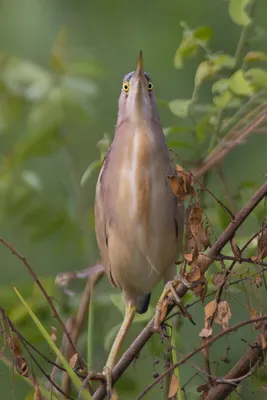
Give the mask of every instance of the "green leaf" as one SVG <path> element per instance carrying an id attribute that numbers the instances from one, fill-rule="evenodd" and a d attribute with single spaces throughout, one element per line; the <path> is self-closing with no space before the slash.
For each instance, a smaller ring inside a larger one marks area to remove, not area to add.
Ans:
<path id="1" fill-rule="evenodd" d="M 245 79 L 245 76 L 243 71 L 241 70 L 237 70 L 229 79 L 229 88 L 236 94 L 242 96 L 248 96 L 252 94 L 253 94 L 253 89 L 249 82 Z"/>
<path id="2" fill-rule="evenodd" d="M 216 71 L 218 71 L 223 68 L 227 68 L 230 69 L 234 68 L 235 64 L 235 60 L 234 57 L 231 56 L 226 54 L 211 54 L 213 55 L 209 56 L 209 60 L 213 63 L 216 69 Z"/>
<path id="3" fill-rule="evenodd" d="M 216 73 L 216 69 L 215 69 L 213 64 L 209 61 L 204 61 L 200 63 L 198 67 L 195 75 L 194 82 L 195 87 L 199 87 L 205 79 L 211 78 Z"/>
<path id="4" fill-rule="evenodd" d="M 85 171 L 82 176 L 80 182 L 81 187 L 85 186 L 86 183 L 96 169 L 101 168 L 102 162 L 101 160 L 96 160 L 91 163 Z"/>
<path id="5" fill-rule="evenodd" d="M 245 76 L 250 79 L 251 82 L 261 88 L 267 88 L 267 73 L 265 70 L 258 68 L 253 68 L 246 71 Z"/>
<path id="6" fill-rule="evenodd" d="M 229 79 L 221 79 L 217 81 L 212 85 L 212 93 L 220 93 L 228 90 L 229 86 Z"/>
<path id="7" fill-rule="evenodd" d="M 211 39 L 213 35 L 213 30 L 209 27 L 207 26 L 203 26 L 198 28 L 194 31 L 193 36 L 197 39 L 203 41 L 207 41 Z"/>
<path id="8" fill-rule="evenodd" d="M 252 21 L 246 11 L 246 7 L 250 4 L 251 0 L 230 0 L 229 5 L 228 11 L 231 18 L 237 25 L 248 26 L 251 22 Z"/>
<path id="9" fill-rule="evenodd" d="M 66 370 L 70 378 L 78 392 L 82 389 L 82 384 L 80 380 L 73 370 L 68 362 L 57 347 L 44 327 L 23 298 L 17 289 L 14 286 L 14 290 L 19 299 L 26 309 L 28 313 L 31 317 L 33 321 L 51 349 L 55 354 L 58 358 L 62 364 L 62 365 Z M 85 390 L 81 390 L 81 398 L 87 400 L 91 400 L 92 398 L 89 392 Z"/>
<path id="10" fill-rule="evenodd" d="M 194 39 L 191 34 L 190 36 L 185 36 L 182 41 L 182 42 L 176 51 L 174 58 L 174 64 L 175 68 L 180 69 L 182 69 L 184 65 L 184 58 L 193 56 L 196 52 L 197 48 L 197 44 L 195 39 Z"/>
<path id="11" fill-rule="evenodd" d="M 170 101 L 169 106 L 170 109 L 173 114 L 179 117 L 183 118 L 187 116 L 188 114 L 189 109 L 191 102 L 191 98 L 190 100 L 186 99 L 177 99 Z"/>
<path id="12" fill-rule="evenodd" d="M 232 93 L 228 90 L 227 90 L 223 92 L 218 96 L 214 96 L 213 98 L 213 101 L 217 108 L 221 109 L 225 109 L 232 99 Z"/>

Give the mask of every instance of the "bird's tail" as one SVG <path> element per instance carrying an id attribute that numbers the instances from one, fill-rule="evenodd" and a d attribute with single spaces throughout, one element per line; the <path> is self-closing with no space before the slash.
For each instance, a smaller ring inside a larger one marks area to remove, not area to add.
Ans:
<path id="1" fill-rule="evenodd" d="M 142 314 L 146 312 L 149 306 L 151 295 L 151 293 L 148 294 L 137 296 L 136 311 L 137 313 Z"/>

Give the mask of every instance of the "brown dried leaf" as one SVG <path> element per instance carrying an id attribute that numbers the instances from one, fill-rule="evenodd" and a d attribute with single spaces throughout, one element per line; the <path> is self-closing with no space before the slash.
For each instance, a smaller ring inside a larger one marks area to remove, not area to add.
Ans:
<path id="1" fill-rule="evenodd" d="M 266 340 L 264 335 L 262 333 L 261 335 L 261 344 L 262 350 L 265 350 L 267 346 Z"/>
<path id="2" fill-rule="evenodd" d="M 171 379 L 169 388 L 168 399 L 169 399 L 176 395 L 177 391 L 178 393 L 179 384 L 178 380 L 175 374 L 173 372 Z"/>
<path id="3" fill-rule="evenodd" d="M 189 214 L 189 224 L 192 235 L 196 237 L 197 236 L 199 235 L 202 230 L 202 211 L 200 207 L 196 205 L 192 207 Z"/>
<path id="4" fill-rule="evenodd" d="M 52 341 L 55 342 L 57 341 L 57 328 L 53 326 L 51 326 L 51 334 L 50 336 Z"/>
<path id="5" fill-rule="evenodd" d="M 193 260 L 193 254 L 189 253 L 190 254 L 184 254 L 184 259 L 189 262 L 192 262 Z"/>
<path id="6" fill-rule="evenodd" d="M 201 274 L 200 270 L 198 266 L 193 264 L 190 269 L 190 270 L 186 275 L 185 277 L 186 279 L 189 283 L 193 283 L 199 280 L 201 276 Z"/>
<path id="7" fill-rule="evenodd" d="M 258 315 L 256 310 L 253 308 L 248 304 L 246 306 L 249 312 L 251 319 L 257 318 L 257 317 L 262 315 L 263 314 Z M 258 322 L 254 322 L 255 329 L 257 329 L 257 330 L 261 328 L 263 324 L 263 321 L 256 321 Z"/>
<path id="8" fill-rule="evenodd" d="M 205 316 L 204 327 L 207 328 L 208 328 L 208 323 L 210 318 L 212 318 L 216 311 L 217 304 L 216 300 L 213 300 L 207 304 L 204 309 Z"/>
<path id="9" fill-rule="evenodd" d="M 225 330 L 229 328 L 229 320 L 231 319 L 232 315 L 230 310 L 230 306 L 228 302 L 226 301 L 221 301 L 218 303 L 217 310 L 215 316 L 214 322 L 221 325 L 223 330 Z"/>
<path id="10" fill-rule="evenodd" d="M 208 247 L 212 246 L 211 245 L 210 240 L 210 227 L 209 225 L 207 226 L 206 227 L 204 231 L 203 228 L 200 234 L 200 239 L 205 251 Z"/>
<path id="11" fill-rule="evenodd" d="M 17 356 L 15 360 L 15 367 L 18 374 L 22 376 L 27 377 L 28 375 L 28 366 L 27 362 L 25 358 L 21 356 Z"/>
<path id="12" fill-rule="evenodd" d="M 184 171 L 182 167 L 181 167 L 177 164 L 175 169 L 176 171 L 176 175 L 171 176 L 167 177 L 169 178 L 171 187 L 175 196 L 179 198 L 180 200 L 184 200 L 187 196 L 191 195 L 195 196 L 195 192 L 193 186 L 193 178 L 191 174 Z"/>
<path id="13" fill-rule="evenodd" d="M 255 279 L 255 283 L 257 288 L 259 288 L 263 285 L 262 280 L 262 278 L 258 275 Z"/>
<path id="14" fill-rule="evenodd" d="M 258 240 L 258 260 L 261 261 L 267 256 L 267 226 L 265 226 L 262 230 L 261 234 Z"/>
<path id="15" fill-rule="evenodd" d="M 70 358 L 69 362 L 70 366 L 74 369 L 76 367 L 78 359 L 78 354 L 76 353 Z"/>
<path id="16" fill-rule="evenodd" d="M 225 277 L 223 273 L 215 273 L 213 276 L 212 282 L 214 286 L 221 286 L 224 282 Z"/>
<path id="17" fill-rule="evenodd" d="M 199 336 L 203 338 L 208 338 L 212 336 L 212 328 L 204 328 L 200 331 Z"/>
<path id="18" fill-rule="evenodd" d="M 240 249 L 236 243 L 236 240 L 234 235 L 230 241 L 231 247 L 234 255 L 239 262 L 241 262 L 242 258 L 242 253 Z"/>

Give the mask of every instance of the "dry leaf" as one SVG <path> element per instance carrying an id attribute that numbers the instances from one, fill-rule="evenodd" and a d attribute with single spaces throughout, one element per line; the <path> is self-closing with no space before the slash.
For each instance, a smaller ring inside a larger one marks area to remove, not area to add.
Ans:
<path id="1" fill-rule="evenodd" d="M 179 383 L 177 378 L 175 374 L 173 372 L 171 379 L 169 388 L 168 399 L 169 399 L 176 395 L 177 392 L 179 387 Z"/>
<path id="2" fill-rule="evenodd" d="M 168 177 L 170 181 L 170 183 L 172 190 L 176 197 L 177 197 L 181 200 L 183 200 L 189 195 L 195 195 L 195 192 L 193 186 L 193 179 L 192 175 L 184 171 L 182 167 L 180 167 L 177 163 L 176 168 L 176 175 L 170 176 Z"/>
<path id="3" fill-rule="evenodd" d="M 215 273 L 213 276 L 213 277 L 212 281 L 213 285 L 217 286 L 217 287 L 222 285 L 224 283 L 225 277 L 223 273 Z"/>
<path id="4" fill-rule="evenodd" d="M 189 253 L 190 254 L 184 254 L 184 259 L 189 262 L 192 262 L 193 260 L 193 254 Z"/>
<path id="5" fill-rule="evenodd" d="M 208 323 L 210 318 L 212 318 L 216 311 L 217 304 L 216 300 L 213 300 L 207 304 L 204 309 L 205 317 L 204 327 L 207 328 L 209 327 L 209 325 Z"/>
<path id="6" fill-rule="evenodd" d="M 262 278 L 258 275 L 255 279 L 255 283 L 257 288 L 260 288 L 261 287 L 263 283 L 262 282 Z"/>
<path id="7" fill-rule="evenodd" d="M 15 367 L 18 374 L 22 376 L 27 377 L 28 375 L 28 366 L 27 362 L 25 358 L 21 356 L 17 357 L 16 356 L 15 363 Z"/>
<path id="8" fill-rule="evenodd" d="M 202 230 L 202 211 L 200 207 L 196 205 L 190 209 L 189 218 L 189 224 L 191 232 L 193 236 L 198 236 L 199 234 Z"/>
<path id="9" fill-rule="evenodd" d="M 261 336 L 261 344 L 262 350 L 265 350 L 267 346 L 265 337 L 262 333 Z"/>
<path id="10" fill-rule="evenodd" d="M 218 303 L 217 310 L 215 316 L 214 322 L 221 325 L 223 330 L 225 330 L 229 328 L 229 320 L 231 319 L 232 315 L 230 310 L 230 306 L 228 302 L 226 301 L 221 301 Z"/>
<path id="11" fill-rule="evenodd" d="M 234 255 L 239 262 L 241 262 L 242 258 L 242 253 L 240 249 L 236 243 L 236 240 L 234 235 L 230 241 L 231 247 Z"/>
<path id="12" fill-rule="evenodd" d="M 76 367 L 78 359 L 78 354 L 76 353 L 70 358 L 69 363 L 73 370 L 75 367 Z"/>
<path id="13" fill-rule="evenodd" d="M 265 226 L 262 230 L 261 234 L 258 240 L 258 259 L 262 261 L 267 255 L 267 226 Z"/>
<path id="14" fill-rule="evenodd" d="M 212 328 L 204 328 L 200 331 L 199 336 L 203 338 L 208 338 L 212 336 Z"/>
<path id="15" fill-rule="evenodd" d="M 251 319 L 257 318 L 258 316 L 262 316 L 262 314 L 258 315 L 256 310 L 253 308 L 248 304 L 246 306 L 249 312 Z M 258 322 L 254 322 L 255 329 L 257 329 L 257 330 L 261 328 L 263 324 L 263 321 L 256 321 Z"/>
<path id="16" fill-rule="evenodd" d="M 208 247 L 212 246 L 211 245 L 210 240 L 210 230 L 211 230 L 209 225 L 207 225 L 204 231 L 202 227 L 202 229 L 200 239 L 205 251 Z"/>
<path id="17" fill-rule="evenodd" d="M 51 326 L 51 334 L 50 336 L 52 341 L 55 342 L 57 341 L 57 328 L 53 326 Z"/>
<path id="18" fill-rule="evenodd" d="M 198 266 L 193 264 L 191 267 L 190 271 L 187 273 L 185 277 L 186 279 L 189 283 L 193 283 L 199 280 L 201 276 L 201 274 L 200 270 Z"/>

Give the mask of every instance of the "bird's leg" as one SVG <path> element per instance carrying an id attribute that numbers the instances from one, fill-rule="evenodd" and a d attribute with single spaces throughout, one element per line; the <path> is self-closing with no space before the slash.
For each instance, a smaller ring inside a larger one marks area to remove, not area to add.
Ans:
<path id="1" fill-rule="evenodd" d="M 183 315 L 189 318 L 189 320 L 193 323 L 191 315 L 188 312 L 181 303 L 181 300 L 176 291 L 175 288 L 182 282 L 188 289 L 194 286 L 188 282 L 182 277 L 178 276 L 173 280 L 166 283 L 163 291 L 157 304 L 156 309 L 154 324 L 154 331 L 158 331 L 161 324 L 164 320 L 166 316 L 168 304 L 168 299 L 171 295 Z"/>
<path id="2" fill-rule="evenodd" d="M 103 370 L 103 374 L 105 375 L 106 379 L 106 386 L 109 399 L 112 392 L 112 371 L 116 363 L 117 357 L 121 347 L 124 339 L 127 333 L 134 318 L 136 311 L 136 306 L 130 302 L 126 300 L 126 306 L 124 320 L 114 341 L 111 349 L 105 366 Z"/>

